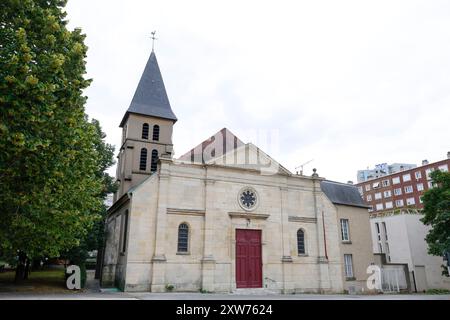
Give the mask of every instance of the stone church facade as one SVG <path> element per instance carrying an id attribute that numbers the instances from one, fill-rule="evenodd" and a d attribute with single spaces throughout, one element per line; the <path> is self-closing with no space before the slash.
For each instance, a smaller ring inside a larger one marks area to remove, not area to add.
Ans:
<path id="1" fill-rule="evenodd" d="M 286 293 L 303 292 L 342 292 L 345 287 L 344 266 L 340 244 L 339 213 L 336 204 L 322 191 L 321 184 L 325 181 L 315 173 L 311 176 L 293 174 L 253 144 L 243 142 L 225 128 L 178 159 L 173 158 L 172 129 L 177 120 L 170 106 L 154 52 L 152 52 L 131 104 L 121 123 L 123 134 L 117 170 L 117 179 L 120 184 L 106 222 L 106 238 L 101 279 L 102 287 L 115 286 L 126 291 L 187 291 L 232 292 L 238 289 L 257 288 Z M 357 199 L 345 205 L 367 214 L 367 210 Z M 361 245 L 370 251 L 371 243 Z M 371 262 L 366 259 L 362 263 L 363 268 Z"/>

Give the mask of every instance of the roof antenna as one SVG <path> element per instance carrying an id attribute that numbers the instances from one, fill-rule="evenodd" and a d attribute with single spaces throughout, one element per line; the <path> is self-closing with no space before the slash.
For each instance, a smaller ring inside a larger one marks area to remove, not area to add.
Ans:
<path id="1" fill-rule="evenodd" d="M 308 164 L 313 161 L 315 160 L 313 159 L 310 160 L 295 168 L 295 170 L 297 170 L 296 173 L 298 175 L 303 175 L 303 167 L 307 164 Z M 300 170 L 300 174 L 297 169 L 298 169 L 298 168 L 302 169 Z"/>
<path id="2" fill-rule="evenodd" d="M 152 37 L 151 36 L 152 42 L 152 52 L 154 52 L 154 48 L 155 40 L 157 40 L 157 38 L 155 38 L 156 30 L 152 32 L 151 31 Z"/>

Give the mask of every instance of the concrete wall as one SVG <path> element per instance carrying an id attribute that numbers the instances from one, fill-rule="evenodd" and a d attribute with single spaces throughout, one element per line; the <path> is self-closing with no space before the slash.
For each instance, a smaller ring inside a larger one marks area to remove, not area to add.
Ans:
<path id="1" fill-rule="evenodd" d="M 426 241 L 424 240 L 429 228 L 420 221 L 423 215 L 415 214 L 400 214 L 396 215 L 390 215 L 382 217 L 378 217 L 370 219 L 371 224 L 374 252 L 379 253 L 375 223 L 380 223 L 385 222 L 388 236 L 389 253 L 392 263 L 406 263 L 409 269 L 411 282 L 416 278 L 416 285 L 419 290 L 423 290 L 435 288 L 445 288 L 450 289 L 450 279 L 441 275 L 443 261 L 442 257 L 433 256 L 428 254 Z M 414 284 L 410 287 L 414 290 Z"/>
<path id="2" fill-rule="evenodd" d="M 367 267 L 375 262 L 372 249 L 372 240 L 370 228 L 369 214 L 366 208 L 354 207 L 342 205 L 336 205 L 337 211 L 337 221 L 340 231 L 340 219 L 349 219 L 349 230 L 350 242 L 343 242 L 340 233 L 338 239 L 341 255 L 340 255 L 342 266 L 342 276 L 345 290 L 350 291 L 362 292 L 367 291 L 366 282 L 369 275 L 366 273 Z M 353 259 L 353 267 L 354 279 L 348 279 L 345 277 L 344 262 L 344 254 L 351 254 Z"/>

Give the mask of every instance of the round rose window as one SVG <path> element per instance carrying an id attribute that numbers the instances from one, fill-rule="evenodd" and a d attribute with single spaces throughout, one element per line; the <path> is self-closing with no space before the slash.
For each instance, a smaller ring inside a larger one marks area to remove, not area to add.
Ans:
<path id="1" fill-rule="evenodd" d="M 239 194 L 238 199 L 240 206 L 245 210 L 251 210 L 255 209 L 258 201 L 258 196 L 256 190 L 250 187 L 246 187 L 241 190 Z"/>

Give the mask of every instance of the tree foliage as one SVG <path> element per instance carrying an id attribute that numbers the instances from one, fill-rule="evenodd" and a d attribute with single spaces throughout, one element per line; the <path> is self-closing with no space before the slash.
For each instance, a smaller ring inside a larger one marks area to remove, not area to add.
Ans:
<path id="1" fill-rule="evenodd" d="M 450 250 L 450 173 L 437 170 L 430 174 L 435 186 L 425 192 L 423 196 L 424 210 L 424 216 L 422 220 L 423 223 L 432 227 L 426 237 L 430 254 L 438 256 L 443 256 L 443 253 Z"/>
<path id="2" fill-rule="evenodd" d="M 87 48 L 84 44 L 85 37 L 78 28 L 72 31 L 67 30 L 64 10 L 65 0 L 1 0 L 0 5 L 0 218 L 0 249 L 7 255 L 14 256 L 23 251 L 28 257 L 45 256 L 55 257 L 81 243 L 101 216 L 104 209 L 103 200 L 110 179 L 103 171 L 112 164 L 112 147 L 101 141 L 104 137 L 97 121 L 89 122 L 84 107 L 86 99 L 82 91 L 89 86 L 91 80 L 85 79 L 85 61 Z"/>

